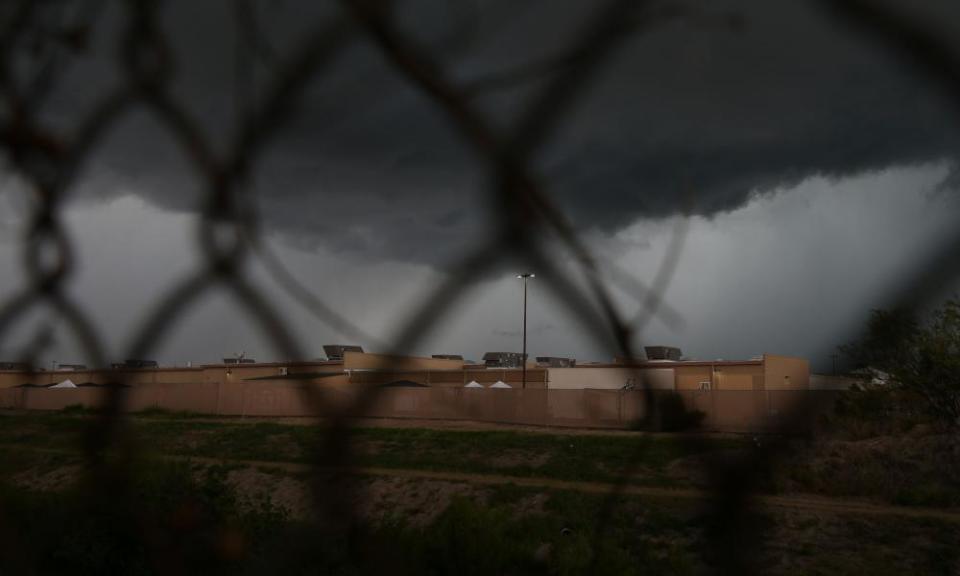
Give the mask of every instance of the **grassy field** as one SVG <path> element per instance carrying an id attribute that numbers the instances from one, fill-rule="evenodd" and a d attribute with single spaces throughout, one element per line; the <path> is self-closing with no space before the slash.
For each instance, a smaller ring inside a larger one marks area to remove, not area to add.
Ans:
<path id="1" fill-rule="evenodd" d="M 691 479 L 670 474 L 670 464 L 709 452 L 732 453 L 748 449 L 752 443 L 745 439 L 715 438 L 694 442 L 682 437 L 663 435 L 592 435 L 503 431 L 482 431 L 394 428 L 356 428 L 351 433 L 352 452 L 361 466 L 504 474 L 588 481 L 615 481 L 628 472 L 632 483 L 654 485 L 686 485 Z M 171 455 L 265 461 L 313 462 L 317 453 L 319 433 L 315 427 L 252 420 L 244 423 L 228 420 L 218 421 L 164 413 L 153 413 L 130 420 L 126 433 L 145 451 Z M 27 445 L 38 448 L 59 449 L 78 449 L 90 416 L 82 412 L 22 415 L 0 419 L 0 445 Z"/>
<path id="2" fill-rule="evenodd" d="M 359 466 L 398 471 L 396 475 L 359 473 L 351 478 L 355 500 L 343 503 L 354 508 L 361 522 L 354 529 L 329 532 L 317 515 L 327 503 L 313 499 L 311 489 L 318 475 L 307 467 L 316 451 L 318 432 L 315 427 L 274 422 L 219 421 L 165 413 L 144 414 L 127 420 L 122 445 L 134 446 L 135 461 L 119 460 L 104 469 L 112 472 L 96 479 L 89 477 L 81 447 L 92 420 L 90 413 L 74 410 L 63 413 L 0 415 L 0 573 L 175 573 L 510 574 L 697 574 L 724 566 L 724 542 L 746 547 L 741 558 L 759 573 L 955 574 L 960 568 L 960 522 L 918 517 L 826 514 L 821 510 L 768 509 L 751 516 L 752 525 L 713 527 L 706 502 L 632 496 L 617 497 L 598 533 L 606 496 L 586 491 L 403 476 L 400 472 L 416 470 L 589 482 L 610 482 L 628 470 L 630 485 L 660 488 L 689 488 L 703 485 L 702 462 L 736 459 L 756 449 L 754 439 L 632 434 L 572 434 L 528 431 L 365 428 L 354 430 L 351 444 Z M 789 462 L 779 474 L 785 478 L 808 476 L 805 487 L 823 482 L 815 462 Z M 862 495 L 879 504 L 889 500 L 887 493 Z M 771 491 L 780 490 L 776 477 L 763 487 Z"/>

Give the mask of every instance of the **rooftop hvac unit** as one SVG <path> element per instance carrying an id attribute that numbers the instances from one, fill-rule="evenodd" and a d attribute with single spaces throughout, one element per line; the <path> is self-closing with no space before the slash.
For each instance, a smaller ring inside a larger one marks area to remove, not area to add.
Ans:
<path id="1" fill-rule="evenodd" d="M 645 346 L 644 350 L 648 360 L 664 360 L 679 361 L 682 355 L 681 348 L 669 346 Z"/>
<path id="2" fill-rule="evenodd" d="M 143 359 L 127 359 L 121 364 L 114 364 L 114 368 L 157 368 L 158 364 L 156 361 Z"/>
<path id="3" fill-rule="evenodd" d="M 563 357 L 554 357 L 542 356 L 536 358 L 537 365 L 543 367 L 560 368 L 573 367 L 576 363 L 575 359 Z"/>
<path id="4" fill-rule="evenodd" d="M 508 368 L 521 367 L 525 356 L 521 353 L 513 352 L 486 352 L 483 357 L 484 363 L 487 367 L 494 368 Z"/>
<path id="5" fill-rule="evenodd" d="M 344 353 L 349 351 L 352 352 L 358 352 L 363 353 L 362 347 L 354 345 L 324 345 L 323 348 L 325 354 L 330 361 L 342 361 L 344 358 Z"/>

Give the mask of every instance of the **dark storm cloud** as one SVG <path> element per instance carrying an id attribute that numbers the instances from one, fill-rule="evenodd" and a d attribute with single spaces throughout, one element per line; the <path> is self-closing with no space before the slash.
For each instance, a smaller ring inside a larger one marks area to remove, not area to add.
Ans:
<path id="1" fill-rule="evenodd" d="M 536 161 L 552 195 L 580 227 L 609 234 L 638 219 L 688 211 L 709 215 L 742 206 L 750 197 L 816 175 L 839 177 L 900 165 L 953 158 L 958 141 L 949 108 L 929 85 L 873 44 L 832 22 L 810 2 L 731 1 L 703 6 L 696 2 L 637 32 L 605 67 L 601 76 Z M 266 227 L 294 243 L 362 253 L 369 258 L 429 262 L 444 261 L 485 236 L 484 167 L 461 142 L 443 115 L 392 70 L 369 44 L 358 39 L 332 69 L 312 83 L 292 124 L 275 140 L 255 173 L 256 195 Z M 571 43 L 590 6 L 579 2 L 540 2 L 516 8 L 514 3 L 493 3 L 474 8 L 455 3 L 408 3 L 401 16 L 408 30 L 439 50 L 450 74 L 463 82 L 558 54 Z M 194 114 L 222 143 L 228 139 L 234 118 L 233 21 L 227 3 L 173 2 L 164 21 L 178 60 L 177 95 L 190 101 Z M 169 210 L 191 210 L 198 204 L 199 187 L 169 136 L 144 114 L 132 114 L 107 142 L 90 170 L 83 194 L 136 193 Z M 285 54 L 311 22 L 333 11 L 328 4 L 283 2 L 260 4 L 258 14 L 275 52 Z M 506 90 L 478 96 L 478 103 L 505 129 L 538 82 L 533 79 Z M 81 97 L 112 77 L 104 57 L 93 58 L 71 78 L 84 84 Z M 946 2 L 930 3 L 923 17 L 932 22 L 957 22 L 960 10 Z M 80 108 L 67 96 L 53 108 L 58 116 Z M 107 31 L 123 19 L 108 11 L 102 28 Z M 99 50 L 105 54 L 111 43 L 102 39 Z M 269 67 L 259 66 L 260 85 Z"/>

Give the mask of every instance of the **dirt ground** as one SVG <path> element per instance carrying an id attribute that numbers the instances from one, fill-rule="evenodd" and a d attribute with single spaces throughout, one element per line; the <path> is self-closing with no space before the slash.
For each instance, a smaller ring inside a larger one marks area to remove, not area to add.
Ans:
<path id="1" fill-rule="evenodd" d="M 27 469 L 12 476 L 10 480 L 13 485 L 39 491 L 53 491 L 62 490 L 77 482 L 81 475 L 83 470 L 82 466 L 78 464 L 71 464 L 52 467 L 43 466 Z"/>
<path id="2" fill-rule="evenodd" d="M 595 485 L 573 483 L 558 485 L 548 482 L 544 485 L 536 480 L 473 474 L 447 474 L 439 472 L 369 469 L 360 471 L 369 475 L 354 476 L 350 481 L 355 509 L 362 519 L 378 524 L 398 520 L 412 527 L 426 527 L 445 511 L 455 497 L 464 497 L 482 504 L 487 500 L 491 486 L 512 484 L 536 489 L 542 488 L 548 491 L 533 493 L 519 500 L 516 506 L 516 515 L 523 516 L 544 513 L 544 505 L 549 499 L 549 490 L 582 488 L 589 492 L 597 492 Z M 288 465 L 281 469 L 260 468 L 253 465 L 228 472 L 227 483 L 236 491 L 242 510 L 254 511 L 266 503 L 282 511 L 292 519 L 302 520 L 313 518 L 318 510 L 307 481 L 290 475 L 297 470 L 295 465 Z"/>
<path id="3" fill-rule="evenodd" d="M 409 478 L 398 476 L 369 476 L 353 478 L 350 487 L 354 497 L 354 508 L 364 520 L 378 525 L 398 518 L 411 527 L 425 527 L 432 523 L 450 504 L 454 497 L 461 496 L 484 502 L 488 490 L 463 482 Z M 266 470 L 254 467 L 246 467 L 229 471 L 226 482 L 236 492 L 241 510 L 252 512 L 268 505 L 294 520 L 309 520 L 321 512 L 311 494 L 311 487 L 305 479 L 288 474 L 278 474 L 276 470 Z"/>
<path id="4" fill-rule="evenodd" d="M 313 505 L 309 487 L 305 482 L 286 475 L 272 474 L 253 467 L 247 467 L 230 471 L 227 475 L 226 482 L 236 493 L 240 509 L 244 511 L 254 511 L 266 504 L 281 511 L 289 518 L 296 520 L 304 520 L 310 517 Z"/>

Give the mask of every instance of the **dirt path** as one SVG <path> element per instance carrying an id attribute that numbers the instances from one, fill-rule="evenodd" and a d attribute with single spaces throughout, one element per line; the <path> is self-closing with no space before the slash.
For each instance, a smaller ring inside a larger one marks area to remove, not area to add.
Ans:
<path id="1" fill-rule="evenodd" d="M 685 488 L 666 488 L 631 485 L 618 486 L 611 483 L 579 481 L 569 481 L 544 478 L 422 470 L 364 467 L 350 470 L 355 474 L 385 476 L 446 481 L 485 485 L 506 485 L 510 484 L 527 487 L 601 494 L 608 494 L 616 490 L 625 495 L 662 499 L 697 500 L 707 500 L 712 495 L 707 491 Z M 782 508 L 842 515 L 850 514 L 892 516 L 934 519 L 960 523 L 960 511 L 886 505 L 809 496 L 791 495 L 787 496 L 757 495 L 753 500 L 762 506 L 770 508 Z M 277 464 L 269 462 L 248 462 L 250 466 L 267 467 Z M 312 467 L 305 465 L 295 465 L 297 470 L 309 471 Z M 230 461 L 241 465 L 245 461 Z"/>
<path id="2" fill-rule="evenodd" d="M 347 470 L 348 474 L 445 481 L 479 485 L 515 485 L 523 487 L 605 494 L 618 490 L 621 494 L 646 498 L 706 501 L 712 496 L 708 491 L 686 488 L 668 488 L 583 481 L 570 481 L 544 478 L 443 471 L 373 467 L 360 467 Z M 862 515 L 917 518 L 960 523 L 960 510 L 897 506 L 805 495 L 754 495 L 753 502 L 763 507 L 839 515 Z M 288 462 L 249 460 L 173 455 L 163 455 L 164 460 L 220 465 L 235 465 L 302 473 L 318 472 L 318 468 L 307 464 Z M 0 445 L 1 449 L 24 450 L 60 454 L 78 454 L 72 451 L 51 449 L 25 448 L 11 445 Z"/>

